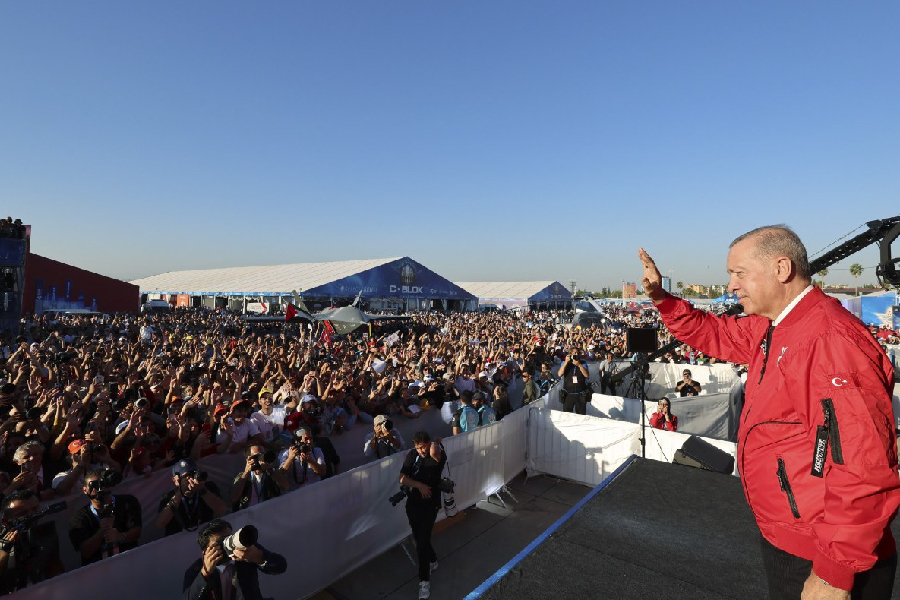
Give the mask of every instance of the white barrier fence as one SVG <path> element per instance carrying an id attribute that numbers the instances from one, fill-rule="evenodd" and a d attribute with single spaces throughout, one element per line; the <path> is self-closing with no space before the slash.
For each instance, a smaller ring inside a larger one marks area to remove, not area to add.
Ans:
<path id="1" fill-rule="evenodd" d="M 284 555 L 288 562 L 288 574 L 260 578 L 263 595 L 281 598 L 301 598 L 312 594 L 398 543 L 410 533 L 403 505 L 392 507 L 386 499 L 398 491 L 399 471 L 406 454 L 402 453 L 366 465 L 228 516 L 234 528 L 251 523 L 259 529 L 261 544 Z M 121 598 L 123 594 L 151 598 L 167 598 L 180 596 L 184 571 L 200 554 L 195 532 L 184 532 L 145 545 L 90 566 L 75 570 L 17 593 L 21 599 L 70 599 L 74 590 L 95 600 Z M 455 497 L 458 507 L 469 506 L 495 492 L 525 467 L 527 410 L 519 410 L 492 426 L 444 440 L 451 474 L 457 485 Z M 160 477 L 160 490 L 149 490 L 146 496 L 158 498 L 166 488 Z M 63 525 L 59 533 L 64 536 L 67 529 Z"/>

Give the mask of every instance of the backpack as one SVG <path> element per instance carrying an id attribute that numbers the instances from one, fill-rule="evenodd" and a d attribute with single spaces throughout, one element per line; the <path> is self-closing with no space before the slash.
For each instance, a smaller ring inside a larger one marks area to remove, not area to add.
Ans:
<path id="1" fill-rule="evenodd" d="M 463 432 L 467 432 L 476 429 L 479 425 L 479 419 L 480 419 L 478 411 L 471 406 L 467 405 L 462 405 L 460 417 L 459 416 L 460 430 Z"/>
<path id="2" fill-rule="evenodd" d="M 479 416 L 479 426 L 487 426 L 492 424 L 496 422 L 497 418 L 495 410 L 490 406 L 484 405 L 478 410 Z"/>

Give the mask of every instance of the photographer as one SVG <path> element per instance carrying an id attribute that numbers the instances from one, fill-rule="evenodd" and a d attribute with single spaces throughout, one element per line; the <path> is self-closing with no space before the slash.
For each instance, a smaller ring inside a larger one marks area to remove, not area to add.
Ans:
<path id="1" fill-rule="evenodd" d="M 182 600 L 218 600 L 227 598 L 237 600 L 262 600 L 258 579 L 259 572 L 276 575 L 285 572 L 287 567 L 286 559 L 281 555 L 267 550 L 255 542 L 242 547 L 236 545 L 230 557 L 224 546 L 233 547 L 225 542 L 232 534 L 232 526 L 227 522 L 217 518 L 207 524 L 201 529 L 197 540 L 203 555 L 186 570 L 184 577 Z"/>
<path id="2" fill-rule="evenodd" d="M 615 384 L 612 380 L 612 376 L 618 372 L 618 367 L 616 363 L 612 352 L 606 351 L 604 360 L 599 363 L 599 371 L 601 387 L 601 393 L 606 394 L 608 389 L 610 395 L 616 396 Z"/>
<path id="3" fill-rule="evenodd" d="M 41 517 L 38 495 L 28 489 L 23 489 L 13 493 L 4 500 L 2 512 L 2 530 L 0 530 L 0 594 L 7 594 L 61 573 L 64 569 L 59 557 L 59 542 L 55 524 L 51 521 L 38 524 L 35 520 Z"/>
<path id="4" fill-rule="evenodd" d="M 577 347 L 571 347 L 567 353 L 563 362 L 558 371 L 558 375 L 564 379 L 563 388 L 563 411 L 568 412 L 575 412 L 582 415 L 586 414 L 586 405 L 588 392 L 586 383 L 589 375 L 588 370 L 579 355 Z"/>
<path id="5" fill-rule="evenodd" d="M 693 380 L 692 375 L 690 370 L 685 369 L 683 372 L 683 380 L 678 383 L 675 391 L 679 393 L 681 397 L 696 396 L 701 392 L 702 388 L 700 383 Z"/>
<path id="6" fill-rule="evenodd" d="M 89 469 L 84 476 L 83 492 L 90 500 L 89 504 L 75 512 L 70 520 L 69 539 L 81 557 L 82 566 L 137 547 L 142 530 L 141 506 L 133 495 L 112 495 L 111 490 L 114 480 L 113 474 L 109 471 Z"/>
<path id="7" fill-rule="evenodd" d="M 220 496 L 218 487 L 213 481 L 207 481 L 207 473 L 198 470 L 196 463 L 191 459 L 182 459 L 172 467 L 172 479 L 176 487 L 164 495 L 160 503 L 157 517 L 155 523 L 158 528 L 164 529 L 166 537 L 184 530 L 193 531 L 201 524 L 224 515 L 226 511 L 226 504 Z"/>
<path id="8" fill-rule="evenodd" d="M 282 470 L 275 468 L 276 456 L 274 451 L 266 451 L 263 445 L 253 444 L 246 451 L 246 463 L 243 472 L 236 477 L 230 495 L 234 511 L 252 506 L 278 496 L 289 490 L 290 486 Z"/>
<path id="9" fill-rule="evenodd" d="M 311 430 L 304 426 L 295 430 L 291 446 L 281 452 L 278 458 L 281 465 L 280 471 L 294 486 L 299 487 L 319 481 L 327 476 L 327 466 L 323 451 L 314 444 Z"/>
<path id="10" fill-rule="evenodd" d="M 393 454 L 403 449 L 405 445 L 403 438 L 399 431 L 394 429 L 393 422 L 384 415 L 377 415 L 374 420 L 374 428 L 373 432 L 368 434 L 365 440 L 364 451 L 364 456 L 371 459 L 372 457 L 379 459 Z"/>
<path id="11" fill-rule="evenodd" d="M 414 449 L 408 453 L 401 469 L 400 485 L 407 489 L 406 512 L 416 545 L 418 558 L 419 598 L 423 600 L 430 597 L 430 572 L 437 567 L 437 557 L 431 543 L 431 534 L 441 503 L 441 494 L 438 487 L 441 480 L 441 474 L 446 463 L 446 456 L 442 448 L 440 436 L 432 440 L 427 432 L 421 431 L 415 434 L 413 438 Z"/>

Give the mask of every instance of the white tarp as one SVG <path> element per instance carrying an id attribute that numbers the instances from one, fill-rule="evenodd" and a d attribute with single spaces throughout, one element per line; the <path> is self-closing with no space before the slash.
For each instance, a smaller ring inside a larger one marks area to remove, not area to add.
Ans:
<path id="1" fill-rule="evenodd" d="M 546 474 L 595 486 L 633 454 L 641 456 L 640 426 L 628 422 L 535 408 L 531 413 L 528 432 L 528 444 L 527 471 L 529 475 Z M 647 427 L 646 458 L 671 463 L 675 452 L 680 449 L 690 434 L 657 430 Z M 705 439 L 711 444 L 735 456 L 736 444 L 728 441 Z"/>
<path id="2" fill-rule="evenodd" d="M 639 427 L 629 423 L 536 407 L 530 410 L 528 437 L 527 471 L 529 475 L 543 473 L 593 486 L 597 485 L 633 454 L 641 454 L 637 444 Z"/>

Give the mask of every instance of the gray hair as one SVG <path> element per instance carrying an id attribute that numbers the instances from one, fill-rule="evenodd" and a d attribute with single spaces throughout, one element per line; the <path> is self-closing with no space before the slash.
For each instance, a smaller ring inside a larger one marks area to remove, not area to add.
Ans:
<path id="1" fill-rule="evenodd" d="M 34 440 L 30 440 L 19 446 L 15 451 L 13 459 L 17 462 L 23 459 L 30 454 L 32 450 L 36 450 L 42 454 L 43 454 L 43 445 L 38 441 Z"/>
<path id="2" fill-rule="evenodd" d="M 729 249 L 746 239 L 753 238 L 756 242 L 754 258 L 765 259 L 780 257 L 786 257 L 790 259 L 797 270 L 798 277 L 809 280 L 811 276 L 806 248 L 796 233 L 784 224 L 762 226 L 743 234 L 730 243 Z"/>

